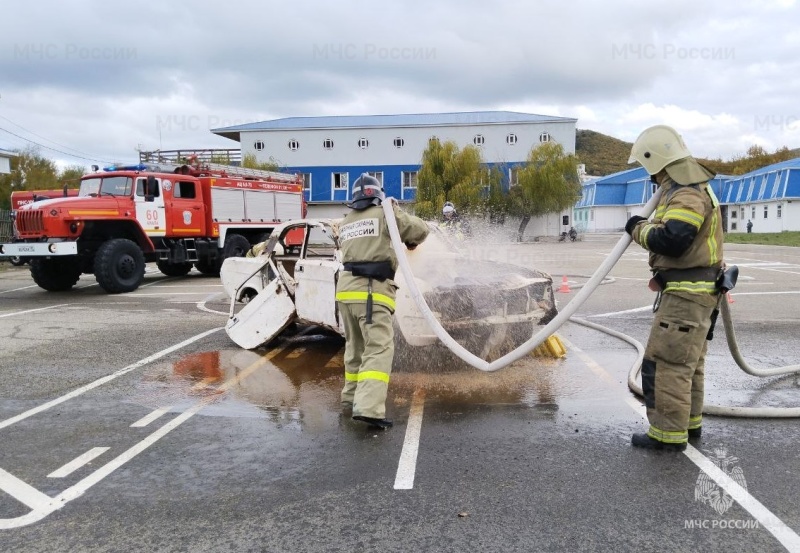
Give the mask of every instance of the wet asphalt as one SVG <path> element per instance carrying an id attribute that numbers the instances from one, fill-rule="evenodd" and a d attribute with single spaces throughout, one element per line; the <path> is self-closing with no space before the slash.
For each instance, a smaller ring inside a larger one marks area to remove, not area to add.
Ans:
<path id="1" fill-rule="evenodd" d="M 491 375 L 463 367 L 438 347 L 395 366 L 387 406 L 395 428 L 380 432 L 353 421 L 340 408 L 343 339 L 314 327 L 296 327 L 268 347 L 246 352 L 231 342 L 223 330 L 229 306 L 217 279 L 193 274 L 169 279 L 149 265 L 144 287 L 127 295 L 105 295 L 87 274 L 70 293 L 47 293 L 34 285 L 27 269 L 0 265 L 0 551 L 779 551 L 790 550 L 800 529 L 798 420 L 706 417 L 703 438 L 693 444 L 700 454 L 743 475 L 749 493 L 777 523 L 784 542 L 755 520 L 752 502 L 732 502 L 716 487 L 716 503 L 696 499 L 705 475 L 687 455 L 641 451 L 630 447 L 630 434 L 647 428 L 625 383 L 636 354 L 630 344 L 571 322 L 557 333 L 567 342 L 568 355 L 561 359 L 529 357 Z M 741 276 L 731 304 L 740 350 L 758 368 L 795 364 L 800 360 L 797 332 L 800 309 L 800 251 L 789 248 L 728 245 L 725 259 L 740 266 Z M 566 275 L 570 292 L 555 293 L 562 308 L 615 245 L 617 236 L 592 236 L 579 242 L 469 245 L 472 258 L 509 262 L 551 272 L 557 289 Z M 645 342 L 652 314 L 645 253 L 633 245 L 612 272 L 613 282 L 603 285 L 579 310 L 577 315 Z M 721 328 L 709 347 L 705 398 L 710 404 L 800 407 L 800 379 L 796 376 L 759 379 L 742 374 L 729 355 Z M 420 425 L 410 489 L 395 489 L 409 428 Z M 64 466 L 88 452 L 98 455 L 68 474 Z M 45 505 L 54 498 L 61 503 L 55 511 Z"/>

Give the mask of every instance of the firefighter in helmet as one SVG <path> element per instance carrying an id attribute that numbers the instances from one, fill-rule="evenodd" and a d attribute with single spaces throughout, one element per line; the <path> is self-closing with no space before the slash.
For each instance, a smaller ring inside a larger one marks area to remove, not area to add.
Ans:
<path id="1" fill-rule="evenodd" d="M 470 226 L 466 220 L 462 218 L 456 210 L 454 205 L 451 201 L 446 201 L 443 206 L 442 211 L 442 220 L 441 227 L 450 233 L 462 239 L 471 234 Z"/>
<path id="2" fill-rule="evenodd" d="M 352 418 L 375 427 L 390 428 L 393 421 L 386 419 L 385 406 L 394 353 L 394 334 L 392 318 L 395 308 L 395 292 L 397 287 L 394 277 L 398 262 L 392 246 L 384 211 L 380 204 L 386 199 L 379 180 L 365 173 L 353 183 L 351 211 L 339 224 L 339 237 L 343 267 L 336 286 L 336 297 L 344 324 L 346 344 L 344 357 L 345 369 L 345 383 L 341 395 L 343 408 L 352 408 Z M 421 219 L 406 213 L 395 203 L 393 209 L 400 235 L 407 248 L 413 249 L 428 236 L 428 225 Z"/>
<path id="3" fill-rule="evenodd" d="M 650 425 L 647 432 L 632 434 L 632 445 L 644 448 L 677 451 L 685 450 L 688 439 L 701 436 L 704 387 L 704 361 L 720 296 L 718 285 L 723 266 L 723 235 L 719 203 L 708 181 L 716 175 L 693 158 L 680 135 L 672 127 L 657 125 L 644 130 L 633 145 L 629 163 L 640 162 L 663 192 L 653 217 L 650 221 L 638 215 L 628 219 L 625 229 L 639 245 L 649 251 L 649 264 L 653 273 L 650 288 L 658 293 L 654 308 L 655 314 L 642 364 L 642 386 Z"/>

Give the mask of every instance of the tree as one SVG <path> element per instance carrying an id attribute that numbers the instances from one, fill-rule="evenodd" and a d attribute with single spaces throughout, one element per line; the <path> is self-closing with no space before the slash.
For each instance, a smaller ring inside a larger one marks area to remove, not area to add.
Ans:
<path id="1" fill-rule="evenodd" d="M 65 185 L 69 188 L 78 188 L 80 185 L 80 179 L 85 173 L 85 167 L 81 165 L 69 165 L 58 172 L 58 181 L 62 187 Z"/>
<path id="2" fill-rule="evenodd" d="M 417 192 L 415 204 L 415 211 L 418 216 L 429 219 L 437 217 L 446 201 L 452 201 L 460 213 L 471 213 L 487 211 L 489 203 L 483 188 L 489 187 L 490 192 L 494 189 L 499 190 L 500 176 L 499 171 L 489 170 L 484 164 L 480 150 L 476 147 L 468 145 L 462 151 L 454 141 L 441 142 L 436 139 L 432 139 L 423 153 L 421 166 L 417 178 Z"/>
<path id="3" fill-rule="evenodd" d="M 10 209 L 10 196 L 12 191 L 27 190 L 53 189 L 58 187 L 58 173 L 56 165 L 53 161 L 41 156 L 36 148 L 31 147 L 15 152 L 16 156 L 11 159 L 11 172 L 6 175 L 0 175 L 0 209 Z"/>
<path id="4" fill-rule="evenodd" d="M 547 142 L 534 147 L 530 152 L 526 163 L 517 169 L 517 184 L 511 187 L 509 193 L 509 212 L 521 217 L 517 240 L 521 241 L 526 227 L 532 217 L 560 211 L 574 205 L 581 197 L 581 187 L 577 171 L 578 159 L 572 154 L 566 154 L 562 145 L 554 142 Z"/>
<path id="5" fill-rule="evenodd" d="M 259 162 L 255 154 L 247 153 L 242 157 L 242 167 L 247 168 L 279 172 L 279 165 L 271 156 L 269 162 Z"/>

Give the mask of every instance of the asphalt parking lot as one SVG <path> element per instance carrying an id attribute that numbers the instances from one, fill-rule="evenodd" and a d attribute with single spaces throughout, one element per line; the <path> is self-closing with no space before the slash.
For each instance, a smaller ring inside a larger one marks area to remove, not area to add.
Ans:
<path id="1" fill-rule="evenodd" d="M 564 359 L 529 357 L 495 373 L 457 369 L 442 356 L 394 370 L 387 407 L 396 427 L 384 432 L 366 429 L 339 412 L 343 340 L 317 328 L 298 328 L 267 348 L 246 352 L 231 342 L 223 330 L 229 306 L 218 279 L 198 275 L 170 279 L 149 265 L 144 286 L 130 294 L 106 295 L 87 274 L 70 293 L 48 293 L 35 286 L 27 269 L 1 265 L 0 277 L 0 551 L 800 551 L 798 420 L 706 417 L 703 438 L 681 455 L 632 450 L 629 435 L 646 427 L 639 403 L 627 389 L 626 376 L 637 355 L 630 345 L 601 332 L 568 322 L 559 332 L 569 346 Z M 731 306 L 742 353 L 754 366 L 773 367 L 798 363 L 797 327 L 800 320 L 800 252 L 789 248 L 729 245 L 725 259 L 742 270 Z M 588 236 L 581 242 L 470 245 L 468 255 L 529 266 L 551 272 L 557 288 L 566 275 L 571 292 L 556 294 L 562 307 L 613 248 L 616 236 Z M 611 273 L 615 281 L 602 286 L 578 311 L 579 316 L 645 342 L 652 313 L 645 253 L 633 245 Z M 706 398 L 709 403 L 744 406 L 800 407 L 799 376 L 754 379 L 736 368 L 720 331 L 708 350 Z M 723 484 L 737 475 L 738 489 L 708 480 L 721 472 Z"/>

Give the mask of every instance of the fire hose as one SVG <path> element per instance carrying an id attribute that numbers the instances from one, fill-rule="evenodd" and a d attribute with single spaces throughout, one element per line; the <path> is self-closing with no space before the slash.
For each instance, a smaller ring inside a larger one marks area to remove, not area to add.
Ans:
<path id="1" fill-rule="evenodd" d="M 603 281 L 633 240 L 627 233 L 623 234 L 608 256 L 570 302 L 547 324 L 528 340 L 512 351 L 492 362 L 488 362 L 470 352 L 449 335 L 435 316 L 418 288 L 399 233 L 393 210 L 394 198 L 387 198 L 383 205 L 391 241 L 409 292 L 420 312 L 434 333 L 452 353 L 470 365 L 484 372 L 494 372 L 528 355 L 564 324 L 570 321 L 601 331 L 630 343 L 637 349 L 637 360 L 632 366 L 628 375 L 628 386 L 631 391 L 641 397 L 643 393 L 636 380 L 640 372 L 644 351 L 642 344 L 629 336 L 596 324 L 572 316 Z M 721 310 L 728 346 L 737 365 L 748 374 L 761 377 L 784 375 L 800 372 L 800 365 L 763 369 L 751 368 L 740 353 L 737 345 L 729 307 L 726 302 L 721 302 Z M 779 418 L 800 417 L 800 407 L 789 408 L 773 407 L 742 407 L 707 404 L 704 408 L 704 414 L 721 416 Z M 662 191 L 658 189 L 642 209 L 641 216 L 648 218 L 654 212 Z"/>

